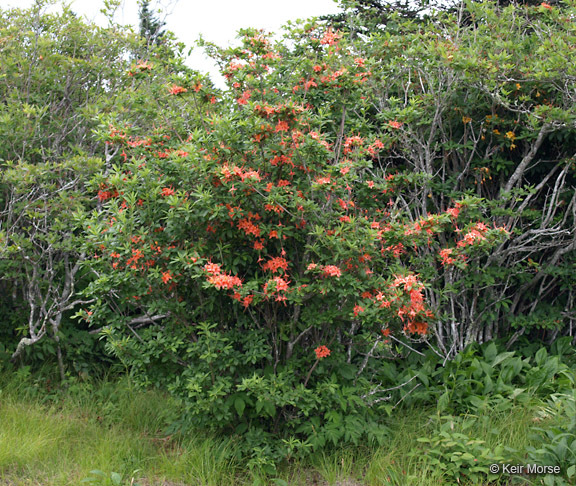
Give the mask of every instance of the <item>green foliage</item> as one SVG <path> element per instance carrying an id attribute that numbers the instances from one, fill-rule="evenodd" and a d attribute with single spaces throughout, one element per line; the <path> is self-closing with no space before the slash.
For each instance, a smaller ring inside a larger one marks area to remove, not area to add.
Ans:
<path id="1" fill-rule="evenodd" d="M 86 328 L 69 321 L 70 312 L 86 302 L 78 298 L 77 292 L 92 278 L 90 270 L 80 271 L 79 264 L 86 256 L 82 249 L 83 236 L 81 227 L 88 212 L 98 206 L 98 201 L 86 190 L 85 183 L 96 175 L 108 171 L 111 164 L 122 158 L 122 154 L 110 149 L 98 136 L 100 126 L 111 122 L 123 124 L 129 119 L 133 130 L 147 129 L 156 123 L 161 111 L 170 116 L 170 109 L 181 112 L 182 107 L 175 104 L 160 107 L 156 101 L 159 92 L 168 90 L 167 81 L 182 76 L 191 81 L 200 79 L 196 72 L 184 67 L 177 45 L 168 37 L 160 49 L 147 51 L 148 60 L 134 60 L 143 42 L 125 28 L 112 25 L 103 29 L 83 21 L 68 7 L 62 7 L 62 13 L 46 14 L 42 2 L 27 10 L 0 11 L 1 62 L 3 70 L 0 86 L 0 118 L 0 134 L 4 141 L 0 150 L 0 262 L 3 305 L 9 316 L 2 320 L 1 332 L 13 360 L 24 356 L 31 364 L 52 357 L 57 360 L 64 380 L 66 361 L 78 369 L 97 368 L 102 356 L 95 352 L 90 358 L 97 362 L 78 364 L 80 349 L 70 347 L 82 343 L 85 355 L 93 353 L 92 341 L 84 335 Z M 190 115 L 167 128 L 178 131 L 190 121 Z M 37 355 L 23 350 L 38 342 Z M 62 346 L 61 340 L 71 336 L 70 346 Z"/>
<path id="2" fill-rule="evenodd" d="M 293 52 L 253 30 L 243 31 L 243 48 L 220 51 L 231 88 L 208 121 L 183 140 L 158 130 L 145 137 L 112 129 L 102 139 L 125 154 L 125 160 L 89 181 L 101 204 L 86 223 L 87 253 L 94 256 L 84 263 L 98 274 L 84 292 L 97 298 L 89 317 L 85 310 L 77 314 L 106 329 L 109 348 L 142 384 L 164 385 L 187 403 L 188 422 L 242 437 L 246 456 L 276 462 L 333 444 L 382 441 L 387 431 L 368 402 L 370 383 L 364 376 L 382 360 L 376 355 L 384 346 L 382 332 L 424 337 L 435 317 L 424 301 L 425 283 L 420 279 L 436 261 L 441 242 L 454 242 L 453 258 L 464 267 L 469 255 L 484 255 L 506 238 L 506 232 L 479 221 L 479 198 L 463 197 L 452 210 L 430 213 L 414 220 L 410 208 L 402 206 L 403 193 L 417 190 L 430 179 L 423 173 L 390 173 L 377 166 L 374 159 L 395 141 L 393 120 L 386 129 L 373 126 L 362 98 L 369 72 L 340 35 L 314 26 L 314 32 L 296 29 L 290 34 L 299 41 Z M 189 90 L 177 85 L 166 98 L 194 99 L 204 88 Z M 309 86 L 304 80 L 321 70 L 325 75 Z M 458 216 L 467 237 L 460 239 L 455 220 Z M 316 53 L 304 62 L 302 51 Z"/>
<path id="3" fill-rule="evenodd" d="M 142 392 L 126 381 L 73 380 L 68 388 L 56 388 L 43 376 L 31 375 L 29 368 L 15 373 L 3 373 L 0 379 L 0 411 L 3 422 L 3 433 L 0 439 L 0 481 L 15 484 L 38 481 L 47 486 L 73 485 L 88 477 L 102 482 L 112 480 L 111 471 L 117 472 L 127 485 L 132 480 L 144 484 L 161 484 L 165 482 L 214 485 L 225 484 L 292 484 L 304 486 L 313 482 L 379 484 L 431 486 L 457 482 L 459 472 L 462 484 L 487 484 L 489 476 L 483 468 L 472 473 L 471 469 L 500 456 L 503 463 L 520 464 L 542 461 L 539 449 L 554 448 L 558 441 L 546 439 L 544 431 L 571 432 L 573 417 L 573 391 L 552 397 L 548 403 L 537 399 L 505 411 L 486 410 L 477 415 L 450 416 L 437 414 L 429 407 L 399 407 L 387 420 L 389 432 L 382 446 L 328 447 L 314 453 L 307 459 L 292 458 L 269 476 L 264 470 L 272 471 L 270 459 L 263 455 L 251 462 L 252 470 L 246 464 L 233 459 L 241 443 L 219 439 L 196 430 L 172 436 L 164 427 L 180 413 L 180 403 L 159 392 Z M 570 482 L 570 464 L 562 464 L 562 474 L 554 480 Z M 103 473 L 97 477 L 89 472 L 96 469 Z M 551 480 L 538 475 L 533 481 Z M 478 461 L 470 460 L 466 452 L 473 454 Z M 492 479 L 504 483 L 509 477 Z M 547 457 L 555 466 L 556 458 Z M 431 443 L 435 452 L 428 454 Z"/>
<path id="4" fill-rule="evenodd" d="M 569 394 L 556 394 L 552 395 L 548 405 L 540 412 L 540 420 L 552 420 L 553 424 L 545 428 L 534 427 L 535 439 L 538 445 L 528 449 L 528 458 L 536 464 L 547 466 L 559 466 L 562 476 L 549 474 L 544 476 L 544 484 L 557 485 L 570 484 L 576 477 L 576 391 Z"/>
<path id="5" fill-rule="evenodd" d="M 514 451 L 499 445 L 494 449 L 487 445 L 486 441 L 469 437 L 464 431 L 472 426 L 477 418 L 460 419 L 449 416 L 440 418 L 438 433 L 430 438 L 421 437 L 417 440 L 423 447 L 410 453 L 410 456 L 415 458 L 422 467 L 428 466 L 439 471 L 442 478 L 450 484 L 461 482 L 465 484 L 480 484 L 487 480 L 495 480 L 499 476 L 490 471 L 490 465 L 512 462 Z M 456 423 L 461 432 L 454 430 Z"/>
<path id="6" fill-rule="evenodd" d="M 181 403 L 182 412 L 172 431 L 198 428 L 231 436 L 237 460 L 244 460 L 254 475 L 275 473 L 279 464 L 345 445 L 382 444 L 391 434 L 385 419 L 401 406 L 435 406 L 438 413 L 482 415 L 490 410 L 501 412 L 574 388 L 569 332 L 574 313 L 575 118 L 573 61 L 576 36 L 573 6 L 468 4 L 464 15 L 443 12 L 418 21 L 386 12 L 386 28 L 366 11 L 367 2 L 343 2 L 351 12 L 351 35 L 311 21 L 290 26 L 279 43 L 255 29 L 241 30 L 239 47 L 205 46 L 218 61 L 229 88 L 219 93 L 206 78 L 184 66 L 183 47 L 168 32 L 156 44 L 161 26 L 145 1 L 141 3 L 142 38 L 112 25 L 105 30 L 84 23 L 67 7 L 61 14 L 42 15 L 40 3 L 28 11 L 0 11 L 1 104 L 0 259 L 3 299 L 16 316 L 1 322 L 0 333 L 17 346 L 11 356 L 32 363 L 55 356 L 63 380 L 75 374 L 82 380 L 102 354 L 86 334 L 89 326 L 101 335 L 106 351 L 120 361 L 137 385 L 167 388 Z M 429 440 L 437 463 L 451 481 L 463 472 L 484 477 L 486 462 L 504 454 L 476 437 L 441 426 Z M 523 334 L 555 341 L 555 349 L 505 349 L 493 339 L 512 334 L 510 346 Z M 122 481 L 126 472 L 122 476 L 100 475 L 100 481 Z M 572 444 L 562 431 L 557 435 L 567 451 Z M 484 460 L 474 466 L 466 446 Z M 443 449 L 449 451 L 449 465 L 440 460 Z M 109 14 L 118 2 L 106 2 Z"/>
<path id="7" fill-rule="evenodd" d="M 83 479 L 80 482 L 83 484 L 87 484 L 101 486 L 124 486 L 122 485 L 138 486 L 140 483 L 135 482 L 133 477 L 128 483 L 128 479 L 123 480 L 122 475 L 116 472 L 111 472 L 109 475 L 102 471 L 97 470 L 90 471 L 91 476 Z"/>
<path id="8" fill-rule="evenodd" d="M 530 349 L 515 351 L 504 351 L 502 343 L 493 342 L 482 345 L 472 344 L 450 361 L 445 362 L 432 352 L 419 356 L 413 353 L 402 362 L 388 362 L 376 379 L 381 381 L 383 390 L 374 389 L 380 393 L 389 395 L 387 402 L 398 402 L 408 406 L 434 405 L 439 413 L 470 414 L 481 415 L 489 410 L 503 412 L 555 394 L 572 390 L 576 382 L 573 371 L 574 350 L 570 345 L 570 338 L 566 337 L 558 340 L 552 355 L 542 346 L 534 353 Z M 403 384 L 394 390 L 396 383 Z M 393 390 L 387 391 L 388 385 Z"/>

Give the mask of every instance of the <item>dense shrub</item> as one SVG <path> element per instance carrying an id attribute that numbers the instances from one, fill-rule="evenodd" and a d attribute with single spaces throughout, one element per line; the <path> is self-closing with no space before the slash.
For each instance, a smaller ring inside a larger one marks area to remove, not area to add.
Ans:
<path id="1" fill-rule="evenodd" d="M 293 52 L 272 43 L 258 31 L 245 31 L 242 48 L 220 52 L 231 87 L 199 129 L 183 141 L 159 132 L 144 138 L 113 128 L 107 143 L 120 145 L 127 159 L 91 182 L 103 206 L 86 225 L 92 259 L 87 263 L 99 275 L 86 290 L 100 300 L 81 316 L 106 330 L 110 350 L 120 357 L 142 383 L 167 386 L 186 401 L 191 423 L 241 435 L 258 461 L 264 454 L 278 459 L 333 443 L 381 440 L 386 430 L 378 426 L 379 411 L 367 397 L 374 393 L 373 374 L 389 341 L 397 334 L 425 340 L 435 316 L 424 299 L 427 286 L 418 274 L 429 274 L 429 267 L 449 265 L 466 270 L 469 258 L 476 258 L 507 237 L 507 231 L 480 218 L 480 199 L 464 195 L 442 211 L 414 218 L 404 198 L 428 185 L 427 175 L 383 167 L 382 160 L 398 142 L 402 123 L 392 119 L 378 127 L 370 119 L 363 96 L 370 69 L 335 32 L 312 27 L 291 33 L 297 42 Z M 166 96 L 202 97 L 202 86 L 187 91 L 175 84 Z M 284 442 L 269 442 L 279 436 Z"/>

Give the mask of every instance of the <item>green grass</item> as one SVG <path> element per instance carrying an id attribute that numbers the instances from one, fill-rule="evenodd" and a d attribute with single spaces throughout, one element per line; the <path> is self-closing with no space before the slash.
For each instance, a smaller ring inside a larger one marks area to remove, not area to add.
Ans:
<path id="1" fill-rule="evenodd" d="M 33 387 L 16 387 L 13 382 L 4 387 L 0 396 L 0 484 L 57 486 L 76 485 L 83 479 L 91 476 L 90 471 L 99 470 L 108 474 L 117 472 L 130 483 L 131 478 L 149 478 L 149 484 L 190 484 L 217 485 L 230 483 L 238 471 L 227 453 L 225 442 L 193 435 L 177 438 L 164 435 L 163 430 L 176 410 L 176 404 L 160 393 L 136 391 L 125 380 L 117 383 L 106 382 L 93 386 L 75 385 L 64 395 L 48 399 L 36 393 Z"/>
<path id="2" fill-rule="evenodd" d="M 92 383 L 74 382 L 66 392 L 54 391 L 42 380 L 35 382 L 24 372 L 0 379 L 0 484 L 13 486 L 28 485 L 56 486 L 79 485 L 84 478 L 95 477 L 93 470 L 102 471 L 102 480 L 91 484 L 114 484 L 111 473 L 118 473 L 123 479 L 122 486 L 137 482 L 141 485 L 222 485 L 275 484 L 272 480 L 246 470 L 232 458 L 232 445 L 225 440 L 192 433 L 180 436 L 166 436 L 164 429 L 177 414 L 178 404 L 159 392 L 135 390 L 127 380 Z M 338 449 L 318 454 L 303 462 L 295 462 L 280 468 L 278 477 L 291 485 L 435 485 L 449 485 L 438 469 L 423 464 L 413 452 L 419 448 L 418 437 L 432 437 L 438 430 L 440 421 L 434 410 L 416 409 L 399 411 L 390 421 L 391 434 L 388 445 L 378 448 Z M 484 440 L 489 449 L 501 444 L 521 450 L 531 444 L 530 431 L 543 404 L 536 402 L 531 406 L 514 408 L 507 412 L 489 413 L 464 431 L 469 436 Z M 458 432 L 461 425 L 457 420 L 453 429 Z"/>

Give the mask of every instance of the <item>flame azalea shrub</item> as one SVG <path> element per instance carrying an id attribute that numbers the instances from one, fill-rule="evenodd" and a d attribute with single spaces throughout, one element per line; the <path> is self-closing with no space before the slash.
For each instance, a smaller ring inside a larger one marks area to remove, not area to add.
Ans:
<path id="1" fill-rule="evenodd" d="M 184 141 L 154 133 L 146 144 L 133 144 L 110 136 L 109 144 L 122 144 L 127 159 L 90 183 L 102 207 L 86 225 L 91 267 L 98 277 L 87 290 L 98 302 L 80 313 L 96 326 L 105 326 L 109 349 L 120 357 L 140 383 L 166 386 L 186 403 L 185 423 L 242 436 L 241 450 L 256 463 L 294 457 L 330 444 L 382 440 L 386 434 L 373 393 L 379 361 L 386 349 L 385 337 L 425 339 L 436 317 L 427 302 L 427 282 L 420 277 L 428 265 L 440 265 L 442 259 L 465 269 L 469 254 L 488 251 L 504 234 L 489 222 L 475 219 L 479 201 L 469 197 L 453 202 L 449 210 L 411 219 L 404 197 L 417 190 L 427 179 L 418 173 L 385 170 L 383 162 L 396 142 L 396 123 L 379 126 L 370 122 L 362 87 L 370 76 L 369 61 L 359 58 L 338 32 L 309 26 L 291 31 L 293 50 L 272 43 L 260 31 L 245 31 L 241 48 L 217 52 L 230 88 L 199 127 Z M 192 96 L 191 89 L 176 96 Z"/>

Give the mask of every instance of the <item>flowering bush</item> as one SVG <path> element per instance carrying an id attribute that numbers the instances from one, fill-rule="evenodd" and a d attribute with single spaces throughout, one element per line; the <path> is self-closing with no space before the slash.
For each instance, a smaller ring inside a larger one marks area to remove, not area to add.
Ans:
<path id="1" fill-rule="evenodd" d="M 431 266 L 456 265 L 465 270 L 469 254 L 484 252 L 506 233 L 487 221 L 466 221 L 465 214 L 473 215 L 479 201 L 469 197 L 451 203 L 446 210 L 414 220 L 408 208 L 403 209 L 403 198 L 427 179 L 418 174 L 386 169 L 381 161 L 395 143 L 400 123 L 392 120 L 381 128 L 369 121 L 363 86 L 371 75 L 367 61 L 356 56 L 338 32 L 314 30 L 292 32 L 299 40 L 294 52 L 274 45 L 258 31 L 244 31 L 244 47 L 220 52 L 231 89 L 216 105 L 204 124 L 183 140 L 169 138 L 159 130 L 140 143 L 140 139 L 110 136 L 109 143 L 119 144 L 126 155 L 122 164 L 92 181 L 95 194 L 105 186 L 107 195 L 88 227 L 92 269 L 99 275 L 88 291 L 99 298 L 91 310 L 91 322 L 105 327 L 110 349 L 123 359 L 142 383 L 163 384 L 186 401 L 190 423 L 246 435 L 247 453 L 270 447 L 268 437 L 291 437 L 298 446 L 276 441 L 270 452 L 276 459 L 341 441 L 382 440 L 386 431 L 378 421 L 378 408 L 363 400 L 374 385 L 371 381 L 390 339 L 426 339 L 436 316 L 428 305 L 422 272 Z M 194 96 L 191 92 L 178 91 L 179 97 Z"/>

